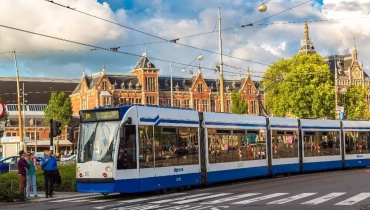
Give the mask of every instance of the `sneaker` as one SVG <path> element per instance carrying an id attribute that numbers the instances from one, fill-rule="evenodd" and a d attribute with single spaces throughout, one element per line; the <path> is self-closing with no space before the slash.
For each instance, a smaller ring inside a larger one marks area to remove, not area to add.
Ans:
<path id="1" fill-rule="evenodd" d="M 30 197 L 26 197 L 25 199 L 27 200 L 31 200 Z"/>
<path id="2" fill-rule="evenodd" d="M 48 196 L 51 198 L 54 196 L 50 195 Z"/>
<path id="3" fill-rule="evenodd" d="M 38 195 L 34 195 L 35 199 L 36 198 L 40 197 Z"/>

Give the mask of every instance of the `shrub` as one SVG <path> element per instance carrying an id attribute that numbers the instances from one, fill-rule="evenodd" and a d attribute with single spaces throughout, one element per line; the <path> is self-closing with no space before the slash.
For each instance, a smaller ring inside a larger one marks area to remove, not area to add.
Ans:
<path id="1" fill-rule="evenodd" d="M 0 175 L 0 201 L 12 201 L 19 197 L 18 188 L 18 176 L 17 172 L 12 172 Z M 60 165 L 58 166 L 62 182 L 54 185 L 54 190 L 61 192 L 76 192 L 76 164 L 69 164 L 67 165 Z M 39 191 L 45 191 L 44 186 L 44 171 L 40 168 L 36 171 L 37 189 Z"/>

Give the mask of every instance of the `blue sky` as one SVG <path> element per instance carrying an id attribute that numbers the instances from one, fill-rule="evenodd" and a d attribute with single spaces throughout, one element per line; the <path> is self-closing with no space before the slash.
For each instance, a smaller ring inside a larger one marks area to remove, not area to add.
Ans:
<path id="1" fill-rule="evenodd" d="M 355 36 L 359 59 L 363 64 L 366 71 L 370 71 L 370 49 L 367 44 L 370 37 L 369 13 L 370 2 L 366 0 L 318 0 L 314 1 L 300 0 L 271 0 L 266 3 L 268 10 L 264 13 L 258 12 L 258 6 L 265 1 L 253 0 L 215 1 L 203 0 L 189 0 L 185 1 L 173 0 L 53 0 L 55 2 L 151 35 L 150 36 L 55 5 L 46 1 L 32 0 L 2 0 L 0 10 L 0 24 L 51 36 L 100 47 L 109 48 L 121 46 L 118 50 L 127 54 L 96 50 L 91 47 L 83 46 L 0 27 L 0 76 L 15 76 L 12 50 L 16 49 L 21 77 L 48 77 L 81 78 L 83 69 L 89 75 L 99 72 L 104 65 L 109 72 L 129 73 L 141 57 L 132 55 L 141 55 L 144 50 L 156 66 L 160 68 L 160 75 L 170 75 L 169 61 L 173 62 L 173 72 L 175 76 L 189 77 L 191 68 L 195 72 L 198 61 L 191 62 L 201 53 L 205 59 L 199 64 L 204 68 L 202 72 L 209 78 L 218 77 L 212 70 L 219 62 L 218 47 L 218 33 L 207 33 L 218 29 L 218 8 L 221 7 L 222 29 L 230 29 L 222 31 L 225 76 L 235 80 L 246 73 L 246 68 L 250 68 L 255 79 L 260 79 L 269 64 L 281 58 L 287 58 L 297 53 L 303 36 L 303 21 L 309 21 L 310 34 L 318 53 L 324 56 L 349 53 L 353 46 L 353 38 Z M 157 37 L 168 40 L 178 38 L 181 45 L 165 42 Z M 253 27 L 239 27 L 239 26 L 258 21 Z M 205 33 L 206 34 L 184 38 L 180 37 Z M 314 20 L 328 20 L 337 19 L 329 21 L 310 22 Z M 185 67 L 187 71 L 184 75 L 180 70 Z"/>

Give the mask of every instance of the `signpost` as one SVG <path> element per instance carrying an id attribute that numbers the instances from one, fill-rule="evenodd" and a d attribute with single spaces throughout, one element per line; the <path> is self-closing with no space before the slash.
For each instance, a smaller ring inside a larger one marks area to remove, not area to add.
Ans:
<path id="1" fill-rule="evenodd" d="M 4 116 L 6 109 L 5 110 L 5 105 L 1 100 L 0 103 L 0 118 Z"/>

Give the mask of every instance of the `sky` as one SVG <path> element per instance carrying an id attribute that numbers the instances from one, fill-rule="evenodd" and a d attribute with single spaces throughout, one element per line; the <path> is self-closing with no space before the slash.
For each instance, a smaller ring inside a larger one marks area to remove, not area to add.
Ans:
<path id="1" fill-rule="evenodd" d="M 170 75 L 170 61 L 174 77 L 189 77 L 197 72 L 197 65 L 202 66 L 202 73 L 208 78 L 215 78 L 219 75 L 213 71 L 220 61 L 219 51 L 218 12 L 219 7 L 221 14 L 222 57 L 224 65 L 224 74 L 226 78 L 235 79 L 245 76 L 248 68 L 254 80 L 260 80 L 268 66 L 282 58 L 288 58 L 296 54 L 300 47 L 300 42 L 304 37 L 304 21 L 308 22 L 310 37 L 319 55 L 349 54 L 355 43 L 357 48 L 359 61 L 363 64 L 365 71 L 370 72 L 370 49 L 369 45 L 370 35 L 370 0 L 271 0 L 265 1 L 255 0 L 235 0 L 231 1 L 209 0 L 79 0 L 53 0 L 54 4 L 44 0 L 2 0 L 0 4 L 0 76 L 16 76 L 13 50 L 15 50 L 20 77 L 72 78 L 80 79 L 84 70 L 89 75 L 101 72 L 104 65 L 108 73 L 124 73 L 129 74 L 144 53 L 149 57 L 154 65 L 160 69 L 160 75 Z M 258 7 L 265 2 L 268 11 L 262 13 L 258 11 Z M 201 62 L 196 59 L 201 54 L 205 57 Z M 253 26 L 240 27 L 252 22 Z M 117 52 L 109 49 L 119 47 Z M 175 44 L 168 41 L 178 39 Z M 183 74 L 182 69 L 187 70 Z"/>

